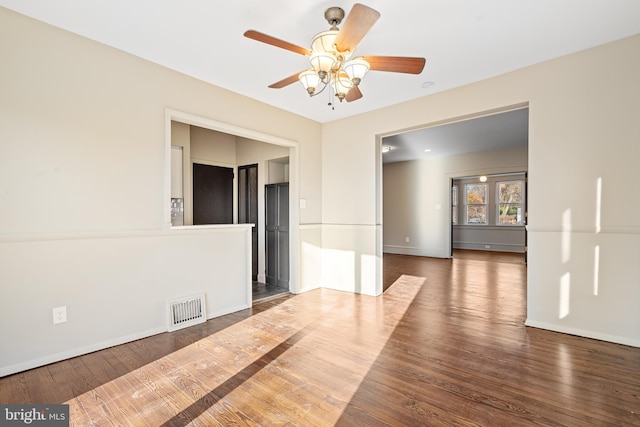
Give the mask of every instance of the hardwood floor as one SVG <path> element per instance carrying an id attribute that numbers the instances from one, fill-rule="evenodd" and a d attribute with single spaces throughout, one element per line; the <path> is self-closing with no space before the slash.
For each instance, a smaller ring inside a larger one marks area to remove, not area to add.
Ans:
<path id="1" fill-rule="evenodd" d="M 392 255 L 384 255 L 384 281 L 389 284 L 381 297 L 376 298 L 324 289 L 267 300 L 249 309 L 173 333 L 159 335 L 0 379 L 0 403 L 69 403 L 72 425 L 193 426 L 231 425 L 460 426 L 627 426 L 640 425 L 640 349 L 525 327 L 526 267 L 517 257 L 486 254 L 459 253 L 451 260 Z"/>
<path id="2" fill-rule="evenodd" d="M 254 303 L 282 295 L 282 294 L 289 293 L 289 289 L 281 286 L 271 284 L 267 284 L 256 281 L 252 281 L 252 299 Z"/>

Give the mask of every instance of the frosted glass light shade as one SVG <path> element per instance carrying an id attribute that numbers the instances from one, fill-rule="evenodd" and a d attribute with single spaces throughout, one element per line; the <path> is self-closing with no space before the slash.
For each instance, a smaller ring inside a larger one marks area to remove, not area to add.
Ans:
<path id="1" fill-rule="evenodd" d="M 362 58 L 357 58 L 347 62 L 343 65 L 343 69 L 347 74 L 352 81 L 357 85 L 364 76 L 370 69 L 370 64 Z"/>
<path id="2" fill-rule="evenodd" d="M 336 94 L 340 97 L 346 95 L 353 86 L 353 83 L 349 77 L 345 72 L 341 72 L 336 75 L 334 82 L 334 87 Z"/>
<path id="3" fill-rule="evenodd" d="M 299 74 L 298 78 L 301 83 L 307 92 L 311 95 L 314 93 L 321 80 L 317 73 L 313 70 L 308 70 Z"/>
<path id="4" fill-rule="evenodd" d="M 312 40 L 311 47 L 312 51 L 317 52 L 335 52 L 334 43 L 335 45 L 335 39 L 339 31 L 335 30 L 329 30 L 316 34 Z"/>
<path id="5" fill-rule="evenodd" d="M 322 71 L 328 73 L 334 66 L 337 62 L 336 58 L 333 54 L 324 52 L 315 52 L 310 56 L 310 61 L 312 66 L 317 73 Z"/>

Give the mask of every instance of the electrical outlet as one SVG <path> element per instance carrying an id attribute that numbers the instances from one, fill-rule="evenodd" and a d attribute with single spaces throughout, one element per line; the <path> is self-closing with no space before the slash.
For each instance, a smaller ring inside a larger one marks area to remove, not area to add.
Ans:
<path id="1" fill-rule="evenodd" d="M 491 247 L 491 245 L 485 245 L 484 248 L 486 249 L 490 249 Z"/>
<path id="2" fill-rule="evenodd" d="M 57 324 L 66 322 L 67 320 L 67 310 L 66 306 L 62 306 L 64 307 L 58 307 L 53 309 L 53 324 Z"/>
<path id="3" fill-rule="evenodd" d="M 409 243 L 410 242 L 410 238 L 408 237 L 406 237 L 405 240 L 406 243 Z"/>

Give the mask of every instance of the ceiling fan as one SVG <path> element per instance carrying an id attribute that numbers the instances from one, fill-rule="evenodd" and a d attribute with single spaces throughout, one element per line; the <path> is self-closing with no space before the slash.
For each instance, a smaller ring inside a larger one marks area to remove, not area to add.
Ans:
<path id="1" fill-rule="evenodd" d="M 358 100 L 363 96 L 359 88 L 360 81 L 369 70 L 414 74 L 420 74 L 425 67 L 425 58 L 388 56 L 361 56 L 350 59 L 358 44 L 380 17 L 380 13 L 372 8 L 356 3 L 347 17 L 342 29 L 337 28 L 346 15 L 341 7 L 332 7 L 326 10 L 324 16 L 331 26 L 329 30 L 318 33 L 313 38 L 309 49 L 284 41 L 254 30 L 249 30 L 244 33 L 245 37 L 310 57 L 311 68 L 294 74 L 268 86 L 277 89 L 285 87 L 299 80 L 310 96 L 316 96 L 328 87 L 342 103 L 345 98 L 347 102 Z"/>

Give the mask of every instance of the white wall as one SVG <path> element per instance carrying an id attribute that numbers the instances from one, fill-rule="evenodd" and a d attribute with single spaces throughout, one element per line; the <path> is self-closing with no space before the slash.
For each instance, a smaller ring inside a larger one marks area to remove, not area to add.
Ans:
<path id="1" fill-rule="evenodd" d="M 317 161 L 321 152 L 321 125 L 172 71 L 124 53 L 0 8 L 0 135 L 3 154 L 0 158 L 0 335 L 0 375 L 29 366 L 166 329 L 166 320 L 160 313 L 167 299 L 196 288 L 207 291 L 210 300 L 224 302 L 225 308 L 211 307 L 213 311 L 241 308 L 236 302 L 246 297 L 245 275 L 249 268 L 244 233 L 224 234 L 199 230 L 183 237 L 180 230 L 169 230 L 170 151 L 166 110 L 182 111 L 257 134 L 271 135 L 297 143 L 296 196 L 303 195 L 310 202 L 298 217 L 302 223 L 319 223 L 321 216 L 321 171 Z M 51 309 L 66 304 L 70 321 L 53 327 Z M 308 278 L 304 260 L 294 267 L 297 280 Z M 300 224 L 293 224 L 293 235 L 305 238 L 298 230 Z M 105 325 L 115 312 L 121 320 Z M 300 240 L 294 251 L 306 242 Z"/>
<path id="2" fill-rule="evenodd" d="M 358 260 L 373 255 L 379 259 L 382 255 L 382 243 L 372 238 L 376 226 L 383 220 L 374 214 L 380 210 L 383 195 L 377 192 L 381 178 L 377 153 L 380 137 L 420 126 L 432 125 L 516 106 L 529 106 L 529 224 L 528 313 L 527 324 L 640 346 L 640 294 L 637 249 L 640 244 L 640 216 L 633 214 L 640 210 L 640 198 L 627 196 L 637 193 L 636 183 L 629 174 L 636 170 L 640 151 L 639 136 L 640 92 L 637 77 L 640 73 L 640 35 L 448 91 L 325 125 L 323 131 L 323 221 L 351 230 L 355 242 L 345 250 L 339 233 L 323 233 L 323 247 L 342 251 L 341 262 L 352 266 L 342 266 L 343 274 L 337 275 L 325 264 L 324 275 L 333 279 L 332 286 L 355 291 L 365 277 L 375 274 L 374 294 L 382 291 L 382 278 L 374 265 L 360 272 Z M 437 250 L 448 246 L 449 233 L 434 233 L 430 245 Z M 442 171 L 429 178 L 435 188 L 447 188 L 449 177 Z M 438 214 L 426 228 L 432 230 L 448 222 Z M 566 317 L 558 314 L 564 297 L 572 309 Z M 563 242 L 570 252 L 570 262 L 561 256 L 558 249 Z M 595 241 L 602 241 L 598 263 L 594 261 Z M 596 270 L 601 293 L 593 296 L 594 278 Z M 444 194 L 433 198 L 430 203 L 448 203 Z M 569 290 L 561 291 L 561 280 Z M 571 276 L 569 286 L 563 277 Z"/>

